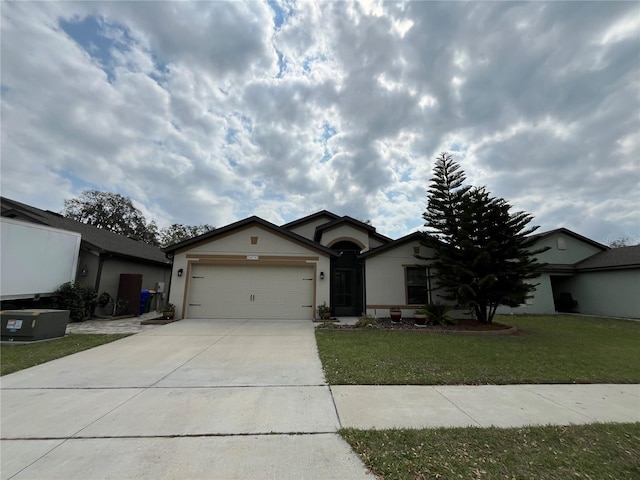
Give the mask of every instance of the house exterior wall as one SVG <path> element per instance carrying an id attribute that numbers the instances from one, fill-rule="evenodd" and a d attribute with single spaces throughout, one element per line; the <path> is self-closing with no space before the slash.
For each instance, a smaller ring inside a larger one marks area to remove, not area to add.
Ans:
<path id="1" fill-rule="evenodd" d="M 220 262 L 240 264 L 265 265 L 293 261 L 305 262 L 315 266 L 316 277 L 314 281 L 315 287 L 315 304 L 314 309 L 323 302 L 330 303 L 330 260 L 329 255 L 291 240 L 287 237 L 276 234 L 269 230 L 257 225 L 253 225 L 197 245 L 175 253 L 171 281 L 170 302 L 176 305 L 176 318 L 182 318 L 185 311 L 185 299 L 190 266 L 197 262 L 204 262 L 211 263 Z M 320 272 L 325 273 L 325 278 L 320 281 L 319 276 Z M 183 269 L 183 276 L 177 277 L 177 271 Z M 250 237 L 257 237 L 257 242 L 253 245 Z"/>
<path id="2" fill-rule="evenodd" d="M 76 282 L 89 287 L 94 288 L 96 287 L 96 283 L 98 279 L 99 265 L 100 263 L 98 254 L 84 249 L 80 250 L 76 278 Z M 87 273 L 83 273 L 84 270 Z"/>
<path id="3" fill-rule="evenodd" d="M 561 264 L 572 265 L 593 255 L 602 251 L 602 249 L 560 232 L 542 239 L 534 245 L 534 249 L 537 249 L 548 246 L 550 250 L 537 255 L 538 261 L 553 264 Z M 560 249 L 559 247 L 563 242 L 566 248 Z"/>
<path id="4" fill-rule="evenodd" d="M 120 274 L 142 274 L 142 290 L 155 290 L 157 282 L 164 282 L 166 286 L 169 280 L 171 271 L 169 266 L 166 267 L 143 262 L 130 261 L 125 259 L 111 258 L 104 261 L 102 267 L 99 284 L 97 291 L 98 295 L 106 291 L 115 299 L 118 293 L 120 278 Z"/>
<path id="5" fill-rule="evenodd" d="M 355 240 L 361 245 L 363 250 L 368 250 L 370 249 L 368 232 L 354 228 L 347 225 L 341 225 L 337 227 L 323 232 L 321 240 L 322 245 L 330 247 L 335 243 L 342 240 Z"/>
<path id="6" fill-rule="evenodd" d="M 551 249 L 535 256 L 540 263 L 544 263 L 570 266 L 603 250 L 596 246 L 564 233 L 559 232 L 542 239 L 535 244 L 533 250 L 549 246 Z M 537 284 L 536 289 L 532 292 L 533 298 L 527 300 L 525 304 L 516 307 L 500 306 L 495 313 L 502 314 L 555 314 L 555 307 L 550 273 L 543 273 L 537 278 L 531 282 Z M 567 282 L 572 277 L 567 276 Z"/>
<path id="7" fill-rule="evenodd" d="M 417 241 L 408 242 L 397 247 L 366 258 L 365 262 L 366 308 L 366 313 L 379 317 L 389 315 L 389 309 L 394 306 L 402 307 L 403 316 L 412 317 L 418 305 L 407 305 L 405 269 L 406 266 L 428 266 L 428 261 L 415 258 L 414 247 L 419 248 L 419 254 L 424 256 L 431 255 L 429 251 Z M 437 292 L 432 292 L 434 299 Z"/>
<path id="8" fill-rule="evenodd" d="M 640 295 L 638 295 L 638 285 L 640 285 L 640 269 L 581 272 L 567 280 L 567 286 L 573 297 L 578 303 L 576 310 L 582 314 L 610 316 L 633 318 L 640 318 Z"/>
<path id="9" fill-rule="evenodd" d="M 372 249 L 385 245 L 385 242 L 383 242 L 375 238 L 369 238 L 369 249 Z"/>
<path id="10" fill-rule="evenodd" d="M 499 306 L 495 313 L 500 314 L 555 314 L 555 307 L 551 282 L 549 273 L 544 273 L 531 283 L 537 284 L 535 291 L 532 292 L 533 298 L 526 300 L 526 303 L 517 307 Z"/>
<path id="11" fill-rule="evenodd" d="M 314 239 L 315 232 L 317 227 L 321 225 L 326 224 L 334 219 L 330 217 L 321 217 L 308 222 L 289 229 L 292 232 L 302 236 L 310 240 Z"/>

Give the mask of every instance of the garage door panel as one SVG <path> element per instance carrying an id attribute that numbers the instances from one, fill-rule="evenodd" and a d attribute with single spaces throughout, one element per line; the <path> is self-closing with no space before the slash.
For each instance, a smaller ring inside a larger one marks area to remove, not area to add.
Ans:
<path id="1" fill-rule="evenodd" d="M 291 319 L 298 318 L 309 319 L 313 317 L 313 267 L 304 266 L 194 265 L 191 270 L 187 307 L 187 316 L 191 318 L 282 318 Z"/>

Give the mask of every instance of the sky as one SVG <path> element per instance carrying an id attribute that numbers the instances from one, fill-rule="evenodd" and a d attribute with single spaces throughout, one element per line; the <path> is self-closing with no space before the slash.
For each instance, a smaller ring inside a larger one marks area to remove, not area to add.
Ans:
<path id="1" fill-rule="evenodd" d="M 468 185 L 485 186 L 495 196 L 505 198 L 516 210 L 530 213 L 540 232 L 563 227 L 602 243 L 626 236 L 640 242 L 640 2 L 325 2 L 272 0 L 243 2 L 124 2 L 0 2 L 1 195 L 45 210 L 62 211 L 64 201 L 89 188 L 127 195 L 147 218 L 162 227 L 175 223 L 223 226 L 254 214 L 279 225 L 324 209 L 372 223 L 380 233 L 395 239 L 422 228 L 433 164 L 440 152 L 450 152 L 466 173 Z"/>

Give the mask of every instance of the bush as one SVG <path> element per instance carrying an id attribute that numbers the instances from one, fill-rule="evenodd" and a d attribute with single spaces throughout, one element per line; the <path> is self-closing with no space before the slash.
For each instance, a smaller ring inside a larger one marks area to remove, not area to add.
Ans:
<path id="1" fill-rule="evenodd" d="M 427 322 L 432 325 L 440 325 L 453 324 L 457 323 L 456 320 L 446 314 L 452 309 L 452 307 L 438 303 L 426 305 L 423 310 L 427 317 Z"/>
<path id="2" fill-rule="evenodd" d="M 359 318 L 354 325 L 355 328 L 378 329 L 382 328 L 381 327 L 378 321 L 372 315 L 365 314 Z"/>
<path id="3" fill-rule="evenodd" d="M 56 301 L 59 308 L 65 309 L 70 311 L 70 321 L 75 322 L 81 321 L 90 317 L 98 301 L 97 292 L 93 288 L 85 286 L 76 282 L 66 282 L 57 289 L 55 293 Z"/>

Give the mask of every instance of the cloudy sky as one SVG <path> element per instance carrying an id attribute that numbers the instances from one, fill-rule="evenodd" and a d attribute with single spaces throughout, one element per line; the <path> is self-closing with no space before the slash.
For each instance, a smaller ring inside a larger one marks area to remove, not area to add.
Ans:
<path id="1" fill-rule="evenodd" d="M 371 221 L 380 233 L 396 238 L 420 228 L 434 159 L 442 150 L 451 152 L 467 174 L 469 184 L 484 185 L 495 195 L 532 214 L 541 231 L 564 227 L 604 243 L 625 235 L 640 241 L 640 4 L 636 2 L 530 2 L 322 2 L 271 0 L 264 2 L 1 2 L 1 195 L 41 208 L 60 211 L 64 200 L 91 188 L 128 195 L 146 216 L 160 225 L 209 223 L 219 227 L 254 214 L 279 225 L 322 209 Z"/>

